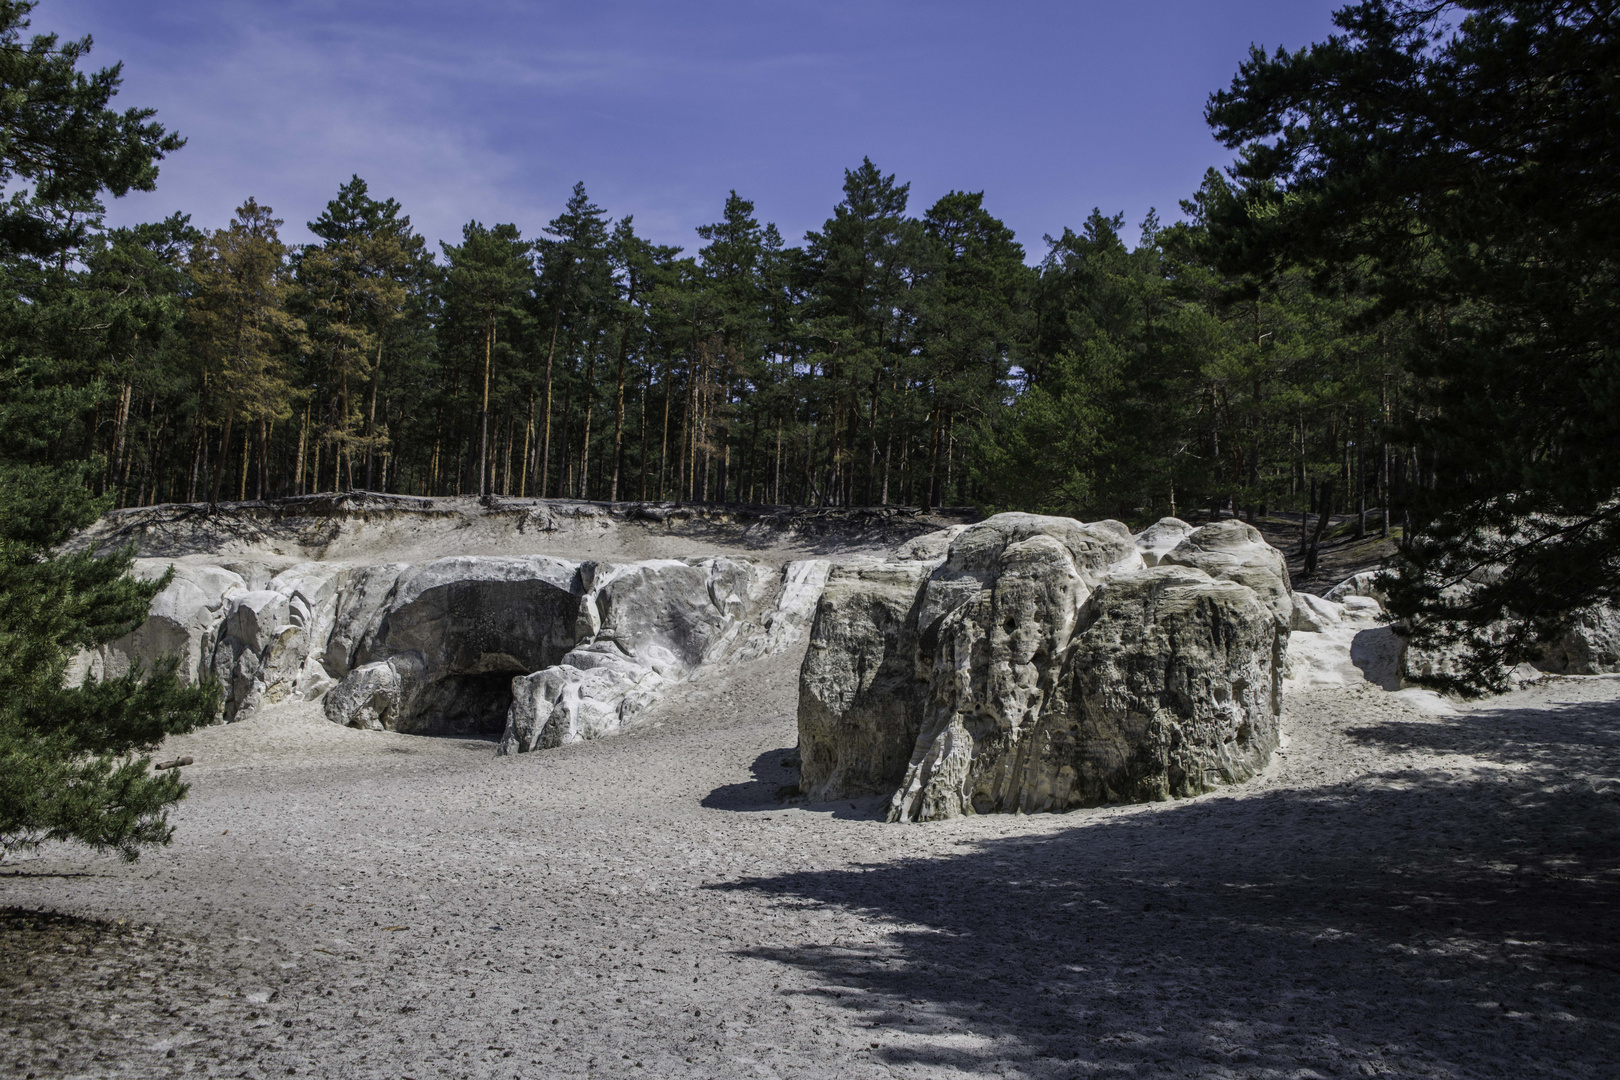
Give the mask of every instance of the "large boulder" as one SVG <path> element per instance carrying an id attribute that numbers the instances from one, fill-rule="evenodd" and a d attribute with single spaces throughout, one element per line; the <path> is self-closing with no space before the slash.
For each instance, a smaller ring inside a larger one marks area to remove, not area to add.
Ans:
<path id="1" fill-rule="evenodd" d="M 759 624 L 767 596 L 780 582 L 777 575 L 753 563 L 727 558 L 660 560 L 629 564 L 585 564 L 581 570 L 575 645 L 553 665 L 511 681 L 512 699 L 501 744 L 501 752 L 525 752 L 618 733 L 656 700 L 666 685 L 689 677 L 700 665 L 736 651 L 745 638 L 764 634 Z"/>
<path id="2" fill-rule="evenodd" d="M 1116 578 L 1103 584 L 1086 603 L 1077 633 L 1040 724 L 1016 791 L 983 793 L 999 800 L 997 808 L 1033 812 L 1107 803 L 1151 801 L 1193 795 L 1247 779 L 1263 768 L 1277 744 L 1287 632 L 1279 631 L 1270 604 L 1248 587 L 1229 581 L 1214 581 L 1198 570 L 1162 565 L 1139 575 Z"/>
<path id="3" fill-rule="evenodd" d="M 1620 672 L 1620 606 L 1610 603 L 1603 603 L 1573 614 L 1567 621 L 1559 634 L 1542 646 L 1534 665 L 1542 670 L 1566 675 L 1596 675 Z"/>
<path id="4" fill-rule="evenodd" d="M 232 596 L 213 656 L 213 673 L 222 690 L 222 716 L 227 720 L 243 719 L 264 704 L 274 704 L 291 698 L 312 699 L 322 696 L 335 682 L 322 662 L 335 624 L 340 591 L 351 571 L 332 564 L 309 562 L 291 567 L 263 581 L 263 587 Z"/>
<path id="5" fill-rule="evenodd" d="M 323 704 L 329 720 L 352 726 L 374 726 L 415 734 L 498 734 L 505 728 L 512 679 L 556 664 L 578 639 L 582 563 L 546 557 L 463 557 L 445 558 L 401 571 L 352 655 L 353 666 Z M 375 594 L 382 582 L 356 583 Z M 325 653 L 335 660 L 330 640 Z"/>
<path id="6" fill-rule="evenodd" d="M 962 533 L 925 587 L 919 615 L 918 673 L 927 679 L 924 723 L 891 813 L 898 820 L 932 819 L 1000 809 L 999 800 L 984 801 L 983 790 L 1016 789 L 1024 780 L 1016 775 L 1023 745 L 1044 708 L 1060 658 L 1068 646 L 1081 607 L 1101 579 L 1113 572 L 1140 571 L 1142 561 L 1127 530 L 1113 522 L 1086 526 L 1071 519 L 1001 514 Z"/>
<path id="7" fill-rule="evenodd" d="M 373 629 L 401 574 L 409 567 L 405 564 L 396 563 L 350 569 L 341 576 L 335 603 L 331 630 L 319 660 L 331 679 L 343 679 L 356 665 L 356 655 L 368 631 Z"/>
<path id="8" fill-rule="evenodd" d="M 801 789 L 812 799 L 890 793 L 890 820 L 918 821 L 989 812 L 1056 810 L 1102 802 L 1173 797 L 1243 780 L 1263 765 L 1276 742 L 1283 658 L 1290 624 L 1277 598 L 1288 601 L 1286 570 L 1226 527 L 1199 543 L 1198 531 L 1184 534 L 1173 550 L 1212 565 L 1219 575 L 1188 565 L 1145 566 L 1143 547 L 1117 522 L 1084 524 L 1070 519 L 1002 514 L 951 536 L 938 563 L 915 558 L 833 570 L 822 599 L 801 677 L 800 721 Z M 934 555 L 939 545 L 914 542 L 904 554 Z M 1238 578 L 1255 578 L 1263 594 Z"/>

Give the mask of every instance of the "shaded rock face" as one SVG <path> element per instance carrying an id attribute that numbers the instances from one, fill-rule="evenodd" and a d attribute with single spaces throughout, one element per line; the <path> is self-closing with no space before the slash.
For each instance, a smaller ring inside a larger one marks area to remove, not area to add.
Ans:
<path id="1" fill-rule="evenodd" d="M 834 570 L 821 601 L 800 681 L 801 790 L 820 800 L 876 792 L 891 794 L 890 820 L 919 821 L 990 812 L 1062 810 L 1084 805 L 1187 795 L 1246 778 L 1263 766 L 1276 742 L 1284 648 L 1292 610 L 1285 569 L 1253 550 L 1246 534 L 1186 532 L 1172 550 L 1211 568 L 1171 564 L 1148 569 L 1138 541 L 1118 522 L 1084 524 L 1068 519 L 1009 513 L 979 523 L 931 545 L 924 537 L 895 552 L 891 562 Z M 1272 564 L 1283 576 L 1267 581 L 1262 574 Z"/>
<path id="2" fill-rule="evenodd" d="M 817 800 L 894 791 L 904 774 L 920 729 L 926 686 L 918 677 L 918 611 L 922 589 L 934 567 L 929 562 L 899 561 L 832 568 L 817 608 L 809 647 L 801 671 L 798 713 L 801 791 Z"/>
<path id="3" fill-rule="evenodd" d="M 1535 663 L 1541 670 L 1568 675 L 1594 675 L 1620 672 L 1620 607 L 1610 603 L 1604 603 L 1578 613 L 1571 618 L 1557 637 L 1544 645 Z"/>
<path id="4" fill-rule="evenodd" d="M 414 734 L 453 735 L 495 735 L 505 728 L 512 678 L 555 664 L 574 645 L 581 589 L 579 562 L 538 557 L 454 557 L 400 571 L 387 598 L 378 606 L 353 653 L 354 669 L 345 675 L 344 683 L 354 682 L 353 692 L 329 695 L 324 706 L 329 719 L 353 726 L 373 726 Z M 358 714 L 348 711 L 362 701 Z"/>

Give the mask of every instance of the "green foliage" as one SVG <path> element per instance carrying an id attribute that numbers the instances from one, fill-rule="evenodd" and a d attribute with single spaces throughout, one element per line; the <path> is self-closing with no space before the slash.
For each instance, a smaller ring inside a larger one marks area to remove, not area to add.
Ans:
<path id="1" fill-rule="evenodd" d="M 1620 225 L 1613 154 L 1620 135 L 1620 15 L 1611 4 L 1491 0 L 1425 5 L 1369 0 L 1338 12 L 1339 36 L 1296 53 L 1253 54 L 1228 90 L 1212 98 L 1209 117 L 1223 139 L 1243 152 L 1235 174 L 1244 190 L 1222 213 L 1221 230 L 1271 268 L 1306 265 L 1355 278 L 1385 317 L 1410 323 L 1409 368 L 1422 381 L 1420 410 L 1405 432 L 1426 474 L 1406 499 L 1413 523 L 1391 599 L 1417 636 L 1470 644 L 1473 668 L 1449 688 L 1476 690 L 1501 684 L 1501 674 L 1576 610 L 1613 596 L 1620 577 L 1620 457 L 1620 297 L 1616 294 Z"/>
<path id="2" fill-rule="evenodd" d="M 106 509 L 92 489 L 106 475 L 88 456 L 81 418 L 105 403 L 107 383 L 152 360 L 148 341 L 173 323 L 174 266 L 164 255 L 185 232 L 182 220 L 90 238 L 88 228 L 99 220 L 99 193 L 151 187 L 157 158 L 181 145 L 139 109 L 119 115 L 105 108 L 118 83 L 116 67 L 86 77 L 75 68 L 89 41 L 60 46 L 53 37 L 18 43 L 32 4 L 0 3 L 0 179 L 24 183 L 0 214 L 0 266 L 15 295 L 0 324 L 0 620 L 0 847 L 8 852 L 50 840 L 73 840 L 133 858 L 142 846 L 169 840 L 166 811 L 186 790 L 175 776 L 151 776 L 148 758 L 132 756 L 214 715 L 213 690 L 179 686 L 172 663 L 124 678 L 63 685 L 74 651 L 99 647 L 138 625 L 162 582 L 140 583 L 128 576 L 131 555 L 57 554 L 60 544 Z"/>

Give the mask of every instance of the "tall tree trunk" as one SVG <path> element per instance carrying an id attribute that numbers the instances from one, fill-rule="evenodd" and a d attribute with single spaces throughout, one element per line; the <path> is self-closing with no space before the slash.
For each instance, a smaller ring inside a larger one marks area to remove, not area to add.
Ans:
<path id="1" fill-rule="evenodd" d="M 257 482 L 257 498 L 263 500 L 268 497 L 269 455 L 271 437 L 273 433 L 273 423 L 261 418 L 258 425 L 259 429 L 259 466 Z"/>
<path id="2" fill-rule="evenodd" d="M 636 278 L 633 271 L 628 278 L 627 309 L 621 325 L 621 339 L 618 362 L 614 430 L 612 476 L 609 494 L 609 501 L 617 501 L 622 463 L 622 434 L 625 394 L 625 373 L 629 347 L 629 334 L 636 289 Z"/>
<path id="3" fill-rule="evenodd" d="M 300 432 L 297 447 L 296 473 L 294 480 L 294 494 L 301 496 L 306 494 L 305 481 L 305 467 L 306 461 L 310 403 L 306 399 L 306 405 L 300 425 Z"/>
<path id="4" fill-rule="evenodd" d="M 233 418 L 231 412 L 227 411 L 220 442 L 220 451 L 216 466 L 212 471 L 212 488 L 209 502 L 211 506 L 217 506 L 224 477 L 225 468 L 228 461 L 228 448 L 231 435 Z"/>
<path id="5" fill-rule="evenodd" d="M 486 330 L 485 353 L 483 373 L 482 403 L 480 417 L 479 475 L 479 495 L 487 499 L 491 493 L 490 463 L 488 453 L 489 419 L 489 392 L 495 321 L 491 314 Z"/>
<path id="6" fill-rule="evenodd" d="M 118 405 L 115 415 L 115 431 L 112 452 L 108 458 L 105 487 L 117 494 L 122 488 L 122 470 L 125 442 L 125 436 L 132 392 L 132 385 L 128 380 L 121 385 Z"/>
<path id="7" fill-rule="evenodd" d="M 941 505 L 941 491 L 939 461 L 942 438 L 943 417 L 940 405 L 936 402 L 932 415 L 933 419 L 928 484 L 922 509 L 925 514 Z"/>
<path id="8" fill-rule="evenodd" d="M 647 501 L 647 407 L 650 394 L 651 370 L 650 362 L 643 370 L 643 386 L 640 394 L 638 412 L 639 430 L 637 446 L 639 479 L 638 500 Z"/>
<path id="9" fill-rule="evenodd" d="M 377 355 L 373 372 L 366 433 L 367 441 L 367 450 L 365 484 L 366 490 L 372 490 L 374 479 L 373 468 L 376 455 L 375 442 L 375 421 L 382 366 L 383 345 L 379 334 Z"/>
<path id="10" fill-rule="evenodd" d="M 527 486 L 534 429 L 534 416 L 535 396 L 532 385 L 528 401 L 527 418 L 524 433 L 522 460 L 519 485 L 519 498 L 527 498 Z"/>
<path id="11" fill-rule="evenodd" d="M 658 497 L 660 501 L 667 499 L 666 472 L 669 427 L 671 407 L 670 383 L 673 372 L 673 360 L 666 364 L 663 382 L 663 416 L 661 442 L 659 460 Z"/>
<path id="12" fill-rule="evenodd" d="M 578 497 L 583 500 L 589 498 L 589 489 L 588 485 L 590 440 L 595 392 L 594 379 L 594 366 L 597 359 L 597 349 L 592 348 L 587 359 L 583 388 L 585 398 L 581 449 Z"/>
<path id="13" fill-rule="evenodd" d="M 560 321 L 560 304 L 554 311 L 554 322 L 549 344 L 545 378 L 543 434 L 539 452 L 540 458 L 539 473 L 540 479 L 537 491 L 538 497 L 545 498 L 549 493 L 549 453 L 552 417 L 553 391 L 553 364 Z"/>
<path id="14" fill-rule="evenodd" d="M 251 433 L 245 429 L 243 434 L 244 444 L 242 449 L 239 476 L 238 502 L 246 501 L 247 483 L 251 443 Z"/>

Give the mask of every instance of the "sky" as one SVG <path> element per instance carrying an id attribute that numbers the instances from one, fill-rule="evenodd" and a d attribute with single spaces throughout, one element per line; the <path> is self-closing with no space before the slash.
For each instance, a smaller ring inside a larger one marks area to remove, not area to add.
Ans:
<path id="1" fill-rule="evenodd" d="M 41 0 L 33 31 L 95 37 L 90 65 L 125 64 L 119 107 L 148 106 L 189 144 L 162 164 L 157 190 L 115 201 L 108 220 L 121 225 L 187 211 L 199 227 L 218 229 L 250 194 L 285 219 L 284 240 L 312 240 L 305 226 L 353 173 L 366 179 L 373 197 L 396 197 L 428 240 L 456 242 L 466 221 L 513 222 L 529 237 L 560 211 L 576 180 L 614 218 L 633 213 L 638 233 L 694 251 L 696 226 L 716 220 L 733 188 L 793 244 L 825 221 L 840 198 L 843 175 L 865 157 L 910 186 L 914 215 L 950 190 L 985 191 L 985 206 L 1014 229 L 1033 262 L 1044 249 L 1041 236 L 1079 227 L 1094 206 L 1137 225 L 1151 206 L 1172 221 L 1207 169 L 1232 160 L 1202 121 L 1207 96 L 1228 84 L 1252 45 L 1295 49 L 1327 37 L 1338 0 L 1003 0 L 999 2 L 792 0 L 458 0 L 138 0 Z"/>

